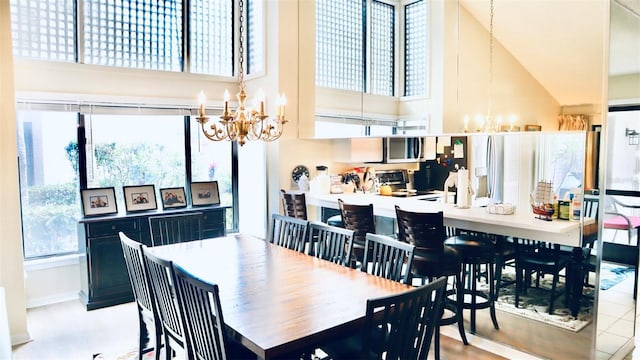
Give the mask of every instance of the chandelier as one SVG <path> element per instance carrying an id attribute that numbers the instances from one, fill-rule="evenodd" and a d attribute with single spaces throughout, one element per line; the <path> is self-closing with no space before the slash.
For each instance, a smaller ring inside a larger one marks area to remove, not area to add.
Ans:
<path id="1" fill-rule="evenodd" d="M 237 141 L 242 146 L 248 140 L 262 140 L 268 142 L 274 141 L 281 136 L 286 122 L 285 115 L 286 98 L 283 94 L 278 96 L 276 114 L 275 118 L 269 119 L 264 110 L 264 93 L 260 90 L 256 99 L 259 107 L 246 108 L 245 102 L 247 98 L 244 80 L 244 40 L 243 35 L 244 25 L 244 1 L 239 0 L 239 91 L 237 95 L 238 107 L 233 111 L 229 111 L 229 91 L 224 92 L 224 108 L 223 113 L 217 122 L 207 126 L 209 118 L 205 113 L 205 100 L 204 91 L 199 94 L 199 116 L 195 118 L 201 125 L 202 132 L 207 139 L 214 141 L 220 141 L 224 140 Z"/>
<path id="2" fill-rule="evenodd" d="M 465 115 L 463 121 L 463 132 L 471 132 L 469 131 L 481 132 L 514 131 L 518 129 L 515 125 L 517 119 L 515 115 L 510 115 L 507 120 L 506 124 L 501 115 L 493 116 L 492 111 L 493 85 L 493 62 L 494 40 L 494 1 L 490 0 L 489 42 L 489 89 L 488 110 L 486 116 L 476 115 L 474 128 L 471 131 L 470 119 L 468 115 Z"/>

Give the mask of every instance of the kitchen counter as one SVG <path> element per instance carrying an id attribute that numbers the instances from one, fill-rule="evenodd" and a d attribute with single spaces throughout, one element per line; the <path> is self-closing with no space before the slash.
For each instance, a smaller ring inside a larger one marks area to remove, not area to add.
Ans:
<path id="1" fill-rule="evenodd" d="M 307 193 L 306 198 L 307 205 L 338 209 L 338 198 L 349 204 L 373 204 L 375 215 L 386 217 L 395 218 L 395 205 L 399 205 L 402 209 L 414 211 L 429 212 L 443 211 L 445 225 L 463 229 L 556 243 L 562 245 L 577 247 L 581 247 L 581 222 L 554 219 L 550 221 L 538 220 L 529 207 L 523 208 L 516 208 L 515 213 L 511 215 L 490 214 L 485 207 L 458 208 L 453 204 L 446 204 L 442 201 L 444 192 L 436 192 L 433 194 L 408 197 L 399 197 L 383 196 L 372 194 L 349 193 L 320 195 Z M 595 223 L 593 218 L 585 218 L 583 222 L 585 225 Z"/>

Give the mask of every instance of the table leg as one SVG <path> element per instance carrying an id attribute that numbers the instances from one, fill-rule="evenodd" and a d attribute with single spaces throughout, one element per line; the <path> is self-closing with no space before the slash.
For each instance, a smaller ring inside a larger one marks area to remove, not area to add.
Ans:
<path id="1" fill-rule="evenodd" d="M 569 305 L 572 316 L 577 317 L 580 307 L 580 301 L 582 294 L 583 282 L 582 265 L 584 258 L 582 248 L 578 247 L 574 247 L 572 250 L 572 258 L 569 265 L 570 268 L 567 274 L 567 286 L 569 286 Z"/>

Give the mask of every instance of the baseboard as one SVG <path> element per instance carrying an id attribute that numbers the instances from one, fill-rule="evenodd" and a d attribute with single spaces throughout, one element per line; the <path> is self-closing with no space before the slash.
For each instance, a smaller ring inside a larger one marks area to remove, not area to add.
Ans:
<path id="1" fill-rule="evenodd" d="M 27 309 L 32 308 L 63 302 L 74 300 L 78 300 L 78 291 L 73 291 L 71 292 L 61 293 L 49 296 L 42 297 L 28 300 L 26 304 Z"/>
<path id="2" fill-rule="evenodd" d="M 14 346 L 24 344 L 33 340 L 30 336 L 28 332 L 26 333 L 25 333 L 14 335 L 11 336 L 11 342 L 12 346 Z"/>

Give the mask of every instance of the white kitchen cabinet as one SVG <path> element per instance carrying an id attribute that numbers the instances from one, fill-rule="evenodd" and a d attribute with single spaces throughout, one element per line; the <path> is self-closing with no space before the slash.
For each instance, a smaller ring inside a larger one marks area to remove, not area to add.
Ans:
<path id="1" fill-rule="evenodd" d="M 377 162 L 383 162 L 383 138 L 353 138 L 349 139 L 333 139 L 333 157 L 335 162 L 352 163 Z"/>

